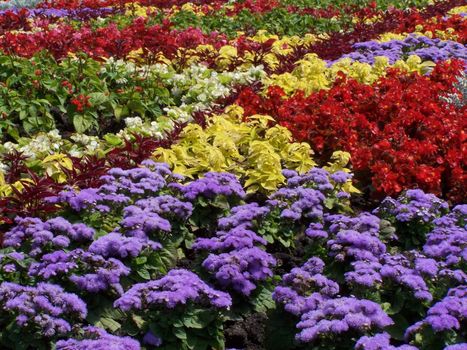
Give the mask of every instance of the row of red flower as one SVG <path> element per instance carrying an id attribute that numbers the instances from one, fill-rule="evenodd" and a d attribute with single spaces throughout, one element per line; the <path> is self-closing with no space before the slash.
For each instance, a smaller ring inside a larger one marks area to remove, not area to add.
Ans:
<path id="1" fill-rule="evenodd" d="M 109 57 L 124 58 L 132 51 L 142 48 L 146 54 L 155 55 L 162 53 L 167 59 L 172 59 L 176 56 L 179 49 L 191 49 L 203 44 L 209 44 L 218 49 L 229 42 L 226 36 L 216 33 L 204 34 L 200 29 L 190 28 L 183 30 L 175 30 L 170 22 L 166 21 L 161 25 L 149 25 L 147 19 L 138 18 L 121 30 L 114 23 L 94 30 L 87 26 L 78 29 L 66 24 L 60 24 L 51 28 L 46 27 L 39 31 L 28 33 L 14 33 L 8 32 L 0 38 L 0 50 L 13 54 L 28 57 L 41 50 L 47 50 L 58 59 L 66 57 L 69 52 L 84 52 L 93 57 Z M 292 53 L 284 56 L 276 72 L 290 71 L 298 60 L 308 53 L 315 53 L 324 59 L 337 59 L 342 55 L 352 51 L 353 43 L 375 39 L 381 34 L 388 32 L 412 32 L 417 25 L 426 25 L 428 29 L 433 31 L 453 28 L 459 37 L 459 42 L 464 43 L 467 39 L 466 24 L 459 15 L 453 16 L 447 20 L 440 20 L 451 8 L 464 4 L 462 0 L 449 0 L 431 5 L 421 11 L 413 10 L 408 12 L 396 9 L 386 11 L 380 20 L 374 23 L 367 23 L 361 22 L 356 24 L 353 31 L 342 33 L 338 32 L 332 33 L 327 40 L 323 40 L 309 47 L 303 46 L 297 46 Z M 240 58 L 243 53 L 269 50 L 274 40 L 263 44 L 256 43 L 242 36 L 229 43 L 238 47 Z M 28 26 L 24 18 L 20 18 L 16 21 L 21 25 Z M 3 30 L 10 29 L 10 24 L 0 24 L 0 28 L 5 25 Z M 439 20 L 427 22 L 427 19 L 437 16 Z M 9 18 L 6 22 L 11 23 L 15 22 Z M 209 65 L 209 56 L 206 60 Z M 253 62 L 257 64 L 262 62 Z"/>
<path id="2" fill-rule="evenodd" d="M 301 92 L 288 99 L 279 87 L 271 87 L 265 97 L 248 87 L 241 91 L 236 102 L 244 108 L 247 116 L 255 114 L 267 114 L 272 116 L 282 125 L 290 129 L 297 140 L 308 141 L 322 159 L 327 159 L 334 149 L 346 150 L 352 154 L 352 164 L 362 188 L 371 189 L 375 195 L 395 195 L 405 189 L 417 187 L 436 194 L 445 196 L 456 202 L 466 202 L 464 190 L 467 186 L 466 158 L 467 154 L 466 122 L 465 118 L 467 107 L 459 108 L 446 104 L 439 96 L 451 89 L 455 77 L 465 68 L 462 60 L 438 64 L 430 76 L 408 75 L 395 70 L 390 71 L 387 77 L 381 79 L 373 85 L 366 85 L 342 76 L 330 90 L 317 92 L 307 97 Z"/>

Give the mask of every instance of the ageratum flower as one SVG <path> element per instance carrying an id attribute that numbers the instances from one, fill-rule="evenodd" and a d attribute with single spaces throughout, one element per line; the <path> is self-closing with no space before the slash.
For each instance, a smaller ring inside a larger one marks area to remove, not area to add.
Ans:
<path id="1" fill-rule="evenodd" d="M 296 335 L 296 339 L 302 342 L 313 342 L 322 337 L 340 335 L 347 332 L 353 332 L 364 333 L 384 328 L 394 323 L 392 319 L 382 310 L 380 305 L 374 302 L 367 300 L 362 300 L 351 297 L 344 297 L 340 298 L 326 300 L 318 304 L 317 308 L 302 314 L 300 322 L 296 325 L 301 331 Z"/>
<path id="2" fill-rule="evenodd" d="M 328 63 L 330 65 L 344 58 L 349 58 L 353 61 L 357 61 L 365 63 L 374 64 L 376 57 L 383 56 L 388 58 L 390 64 L 394 64 L 398 60 L 410 55 L 417 55 L 425 61 L 435 61 L 433 62 L 444 61 L 453 58 L 467 59 L 467 49 L 460 43 L 448 40 L 441 40 L 437 38 L 433 39 L 424 36 L 416 35 L 410 35 L 403 40 L 392 40 L 385 42 L 372 41 L 360 42 L 353 45 L 354 52 L 344 55 L 336 61 L 332 61 Z"/>
<path id="3" fill-rule="evenodd" d="M 29 275 L 46 280 L 57 279 L 63 280 L 64 277 L 68 278 L 70 282 L 74 283 L 79 289 L 87 292 L 94 293 L 105 291 L 112 287 L 118 294 L 123 292 L 120 281 L 123 276 L 129 275 L 130 269 L 124 265 L 121 261 L 113 258 L 106 259 L 102 256 L 85 251 L 81 249 L 77 249 L 69 252 L 58 251 L 44 255 L 40 262 L 31 264 L 29 271 Z"/>
<path id="4" fill-rule="evenodd" d="M 65 292 L 60 286 L 46 283 L 40 283 L 36 286 L 24 286 L 8 282 L 4 282 L 0 284 L 0 319 L 15 319 L 18 326 L 26 330 L 32 329 L 38 332 L 43 337 L 63 336 L 70 332 L 74 323 L 84 319 L 87 314 L 87 310 L 86 305 L 77 295 Z"/>
<path id="5" fill-rule="evenodd" d="M 135 205 L 131 205 L 124 208 L 122 221 L 120 223 L 125 234 L 124 235 L 142 238 L 147 238 L 158 232 L 170 232 L 172 229 L 170 222 L 162 217 L 157 213 L 145 210 Z"/>
<path id="6" fill-rule="evenodd" d="M 450 289 L 447 296 L 432 306 L 427 312 L 427 316 L 422 320 L 407 328 L 405 335 L 406 340 L 410 339 L 415 334 L 425 327 L 430 327 L 436 333 L 454 330 L 459 330 L 467 318 L 467 290 L 464 286 L 456 288 Z"/>
<path id="7" fill-rule="evenodd" d="M 238 206 L 231 209 L 230 215 L 226 217 L 219 219 L 218 222 L 219 228 L 223 230 L 227 230 L 241 226 L 247 229 L 252 229 L 255 221 L 260 220 L 266 216 L 270 212 L 269 208 L 261 206 L 257 203 L 250 203 Z"/>
<path id="8" fill-rule="evenodd" d="M 318 293 L 313 293 L 306 297 L 300 295 L 293 289 L 289 287 L 279 286 L 275 288 L 275 289 L 272 295 L 274 301 L 279 304 L 283 305 L 285 311 L 297 316 L 301 316 L 305 312 L 309 310 L 313 310 L 317 308 L 319 304 L 328 299 L 328 298 Z"/>
<path id="9" fill-rule="evenodd" d="M 438 219 L 434 220 L 435 227 L 427 236 L 426 242 L 423 248 L 424 253 L 433 258 L 444 262 L 449 266 L 460 264 L 463 261 L 467 261 L 467 230 L 465 226 L 463 228 L 462 223 L 465 225 L 465 219 L 467 216 L 467 205 L 458 205 L 450 213 Z"/>
<path id="10" fill-rule="evenodd" d="M 450 345 L 444 348 L 444 350 L 467 350 L 467 343 L 458 343 L 460 344 L 456 344 Z"/>
<path id="11" fill-rule="evenodd" d="M 95 233 L 93 229 L 81 223 L 72 224 L 62 217 L 57 217 L 44 222 L 38 218 L 25 218 L 17 217 L 15 221 L 17 225 L 5 234 L 4 246 L 22 250 L 26 253 L 34 257 L 55 248 L 66 248 L 76 242 L 86 242 L 92 240 Z"/>
<path id="12" fill-rule="evenodd" d="M 194 201 L 199 195 L 210 199 L 220 195 L 227 197 L 231 197 L 244 198 L 246 195 L 242 186 L 235 175 L 229 173 L 207 172 L 203 178 L 196 180 L 186 185 L 174 184 L 176 183 L 170 184 L 170 187 L 180 190 L 187 200 Z"/>
<path id="13" fill-rule="evenodd" d="M 386 246 L 380 239 L 368 233 L 362 233 L 352 230 L 342 230 L 335 237 L 327 242 L 327 246 L 329 250 L 329 255 L 339 261 L 343 261 L 347 259 L 354 260 L 359 260 L 378 261 L 379 257 L 386 252 Z"/>
<path id="14" fill-rule="evenodd" d="M 436 197 L 435 195 L 426 193 L 421 190 L 416 189 L 414 190 L 408 190 L 397 199 L 393 199 L 389 197 L 382 201 L 379 207 L 373 211 L 374 213 L 381 216 L 395 219 L 396 221 L 406 223 L 411 222 L 430 223 L 435 219 L 443 215 L 448 210 L 448 203 Z"/>
<path id="15" fill-rule="evenodd" d="M 339 231 L 346 230 L 350 230 L 357 231 L 361 233 L 368 233 L 375 236 L 379 236 L 380 227 L 381 221 L 378 217 L 371 214 L 367 212 L 364 212 L 355 217 L 351 217 L 346 215 L 336 214 L 332 215 L 327 213 L 324 217 L 324 220 L 327 225 L 329 225 L 329 232 L 336 235 Z"/>
<path id="16" fill-rule="evenodd" d="M 364 336 L 359 339 L 355 345 L 355 350 L 418 350 L 418 348 L 414 346 L 404 344 L 399 346 L 394 346 L 389 343 L 391 338 L 389 334 L 385 332 L 370 336 Z"/>
<path id="17" fill-rule="evenodd" d="M 312 188 L 324 192 L 331 191 L 334 187 L 330 181 L 330 173 L 323 169 L 314 167 L 308 172 L 302 175 L 295 174 L 291 172 L 287 173 L 287 188 L 294 188 L 301 187 Z"/>
<path id="18" fill-rule="evenodd" d="M 150 195 L 155 195 L 162 189 L 167 186 L 167 181 L 179 178 L 172 174 L 167 164 L 150 161 L 146 161 L 141 164 L 144 166 L 125 170 L 118 168 L 113 168 L 109 170 L 107 174 L 100 178 L 105 183 L 96 189 L 85 189 L 77 192 L 70 188 L 66 191 L 62 191 L 58 196 L 48 198 L 51 203 L 65 203 L 69 204 L 71 208 L 78 212 L 84 209 L 90 209 L 94 208 L 101 211 L 106 212 L 110 211 L 111 207 L 120 207 L 140 198 L 144 198 Z"/>
<path id="19" fill-rule="evenodd" d="M 263 281 L 272 276 L 273 274 L 271 267 L 275 266 L 276 262 L 272 255 L 257 247 L 243 248 L 238 250 L 234 250 L 228 253 L 217 254 L 211 254 L 203 261 L 202 265 L 205 269 L 214 274 L 217 280 L 222 287 L 231 287 L 236 291 L 247 296 L 256 288 L 255 282 Z"/>
<path id="20" fill-rule="evenodd" d="M 219 251 L 224 252 L 232 250 L 239 250 L 245 248 L 253 248 L 256 244 L 265 245 L 268 243 L 254 232 L 248 229 L 244 228 L 244 225 L 240 225 L 239 227 L 235 227 L 227 231 L 218 231 L 215 237 L 209 238 L 198 238 L 192 246 L 193 249 L 198 250 Z"/>
<path id="21" fill-rule="evenodd" d="M 307 295 L 313 292 L 317 292 L 324 296 L 333 296 L 339 293 L 339 285 L 335 282 L 329 279 L 322 274 L 324 267 L 324 262 L 320 259 L 316 257 L 313 257 L 300 267 L 294 268 L 288 273 L 283 276 L 282 280 L 283 284 L 291 287 L 301 295 Z"/>
<path id="22" fill-rule="evenodd" d="M 124 311 L 146 311 L 151 308 L 172 309 L 180 305 L 185 305 L 189 303 L 195 303 L 207 307 L 211 306 L 215 308 L 223 309 L 231 307 L 232 302 L 231 297 L 226 293 L 214 289 L 201 280 L 197 275 L 192 272 L 182 269 L 175 269 L 168 272 L 168 274 L 157 280 L 136 284 L 115 301 L 114 306 Z"/>
<path id="23" fill-rule="evenodd" d="M 117 232 L 112 232 L 99 238 L 90 245 L 88 251 L 91 253 L 103 256 L 105 258 L 116 258 L 118 259 L 133 258 L 139 255 L 144 250 L 158 250 L 162 248 L 161 244 L 147 239 L 136 237 L 126 237 Z"/>
<path id="24" fill-rule="evenodd" d="M 345 279 L 348 284 L 366 287 L 373 287 L 380 286 L 384 287 L 386 283 L 403 287 L 413 293 L 415 298 L 429 301 L 433 298 L 429 290 L 428 281 L 442 281 L 449 280 L 450 283 L 467 283 L 467 275 L 459 270 L 452 270 L 445 268 L 445 264 L 436 261 L 414 251 L 401 254 L 383 254 L 378 261 L 359 261 L 351 263 L 353 270 L 345 273 Z"/>
<path id="25" fill-rule="evenodd" d="M 151 331 L 147 331 L 143 338 L 143 343 L 149 345 L 157 347 L 161 345 L 162 343 L 162 339 L 153 334 Z"/>
<path id="26" fill-rule="evenodd" d="M 193 210 L 193 206 L 191 203 L 182 201 L 177 198 L 170 195 L 160 195 L 162 196 L 152 197 L 144 199 L 139 200 L 134 204 L 143 210 L 156 213 L 165 218 L 169 218 L 174 217 L 179 220 L 184 220 L 188 219 L 191 215 Z"/>
<path id="27" fill-rule="evenodd" d="M 281 218 L 296 221 L 303 219 L 301 218 L 312 219 L 319 219 L 323 217 L 323 204 L 325 199 L 325 195 L 321 191 L 310 188 L 299 187 L 295 188 L 281 188 L 270 196 L 270 200 L 274 200 L 279 201 L 278 206 L 284 208 L 281 213 Z"/>
<path id="28" fill-rule="evenodd" d="M 295 315 L 299 316 L 307 310 L 312 310 L 317 308 L 320 303 L 339 292 L 339 288 L 338 284 L 322 275 L 325 265 L 323 261 L 316 257 L 312 257 L 300 267 L 294 268 L 288 273 L 283 276 L 281 286 L 276 287 L 272 295 L 275 302 L 284 306 L 284 310 Z"/>
<path id="29" fill-rule="evenodd" d="M 84 334 L 80 339 L 71 338 L 66 340 L 61 340 L 56 343 L 56 349 L 59 350 L 140 350 L 141 348 L 139 342 L 129 337 L 120 337 L 109 334 L 104 330 L 97 327 L 89 326 L 83 328 Z"/>

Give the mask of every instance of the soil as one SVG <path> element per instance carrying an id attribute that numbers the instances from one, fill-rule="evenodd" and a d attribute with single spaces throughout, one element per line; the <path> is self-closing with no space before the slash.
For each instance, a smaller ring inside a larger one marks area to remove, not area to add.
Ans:
<path id="1" fill-rule="evenodd" d="M 265 350 L 264 344 L 265 340 L 265 331 L 267 320 L 267 316 L 263 313 L 254 313 L 256 314 L 251 314 L 241 321 L 234 322 L 225 325 L 224 331 L 226 342 L 226 349 L 232 348 L 246 350 Z"/>

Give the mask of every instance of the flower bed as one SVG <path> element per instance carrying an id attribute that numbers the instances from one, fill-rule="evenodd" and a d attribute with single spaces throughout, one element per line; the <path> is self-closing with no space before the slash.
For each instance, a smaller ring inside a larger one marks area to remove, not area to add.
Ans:
<path id="1" fill-rule="evenodd" d="M 0 2 L 0 348 L 7 350 L 88 350 L 92 349 L 241 350 L 457 350 L 467 349 L 467 228 L 465 143 L 466 85 L 466 6 L 462 0 L 429 1 L 203 0 L 105 0 L 61 1 L 13 0 Z"/>

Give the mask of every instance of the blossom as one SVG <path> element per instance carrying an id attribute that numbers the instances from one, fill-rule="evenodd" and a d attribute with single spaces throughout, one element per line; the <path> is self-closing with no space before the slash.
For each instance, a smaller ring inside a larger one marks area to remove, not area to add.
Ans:
<path id="1" fill-rule="evenodd" d="M 170 271 L 162 278 L 144 283 L 135 284 L 118 299 L 115 301 L 114 306 L 125 311 L 138 310 L 143 311 L 149 308 L 158 306 L 163 308 L 172 309 L 178 305 L 184 305 L 190 302 L 196 303 L 221 309 L 229 308 L 232 303 L 231 297 L 226 293 L 214 289 L 199 279 L 197 275 L 186 270 L 180 269 L 175 269 Z"/>

